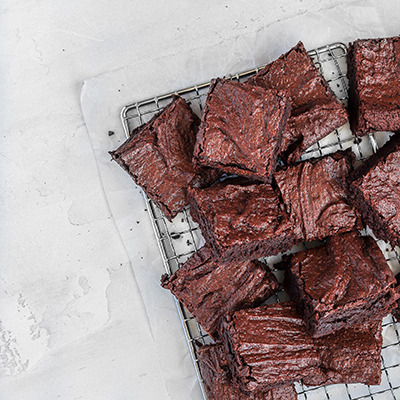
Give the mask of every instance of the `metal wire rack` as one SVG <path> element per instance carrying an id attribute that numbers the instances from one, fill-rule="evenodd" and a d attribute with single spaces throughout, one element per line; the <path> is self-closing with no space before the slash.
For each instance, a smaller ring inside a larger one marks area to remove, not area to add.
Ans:
<path id="1" fill-rule="evenodd" d="M 384 342 L 381 355 L 382 373 L 382 383 L 378 387 L 359 384 L 332 385 L 310 388 L 296 383 L 298 398 L 302 400 L 360 400 L 364 399 L 381 400 L 400 400 L 400 326 L 390 314 L 383 322 Z M 171 275 L 195 252 L 203 245 L 204 241 L 198 226 L 191 218 L 189 206 L 170 223 L 158 208 L 145 196 L 147 207 L 166 271 Z M 201 116 L 210 82 L 206 82 L 181 90 L 127 105 L 121 111 L 121 119 L 126 137 L 136 128 L 149 120 L 170 102 L 174 94 L 178 94 L 189 101 L 194 112 Z M 351 147 L 358 161 L 362 162 L 384 144 L 388 138 L 388 132 L 378 132 L 362 137 L 353 136 L 347 124 L 309 148 L 300 159 L 316 157 Z M 340 42 L 309 51 L 310 56 L 334 92 L 343 103 L 347 105 L 347 96 L 346 59 L 347 47 Z M 205 400 L 206 396 L 202 383 L 201 374 L 197 363 L 196 352 L 200 345 L 212 343 L 211 339 L 182 304 L 176 301 L 177 307 Z M 400 270 L 400 259 L 397 249 L 392 249 L 390 245 L 379 239 L 378 243 L 392 269 Z M 245 81 L 265 66 L 263 65 L 250 70 L 225 77 L 241 82 Z M 282 272 L 274 269 L 274 264 L 279 260 L 279 256 L 263 259 L 281 282 Z M 286 301 L 289 297 L 281 290 L 266 302 Z M 309 248 L 309 244 L 304 243 L 299 249 Z"/>

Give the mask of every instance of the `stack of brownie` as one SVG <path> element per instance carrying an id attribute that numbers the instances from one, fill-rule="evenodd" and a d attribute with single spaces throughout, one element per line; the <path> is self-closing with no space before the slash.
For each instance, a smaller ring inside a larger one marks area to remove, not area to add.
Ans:
<path id="1" fill-rule="evenodd" d="M 125 143 L 111 154 L 171 221 L 188 203 L 193 218 L 199 225 L 206 242 L 176 273 L 162 276 L 162 286 L 172 292 L 194 316 L 215 343 L 199 348 L 198 359 L 208 399 L 296 399 L 293 383 L 300 381 L 309 386 L 343 383 L 380 384 L 381 319 L 392 311 L 395 316 L 400 315 L 400 286 L 374 239 L 359 232 L 368 224 L 377 238 L 400 246 L 400 133 L 395 136 L 359 168 L 354 169 L 355 156 L 350 149 L 299 163 L 298 158 L 310 146 L 348 121 L 347 112 L 324 80 L 301 43 L 265 67 L 245 83 L 219 78 L 211 82 L 201 122 L 182 97 L 175 96 L 170 104 L 147 123 L 136 129 Z M 349 98 L 349 117 L 353 133 L 362 135 L 382 129 L 397 132 L 400 128 L 400 39 L 358 40 L 350 45 L 348 56 Z M 295 244 L 314 243 L 310 249 L 285 255 L 276 267 L 286 271 L 283 286 L 291 298 L 289 302 L 264 305 L 265 301 L 281 288 L 267 265 L 256 259 L 288 252 Z"/>

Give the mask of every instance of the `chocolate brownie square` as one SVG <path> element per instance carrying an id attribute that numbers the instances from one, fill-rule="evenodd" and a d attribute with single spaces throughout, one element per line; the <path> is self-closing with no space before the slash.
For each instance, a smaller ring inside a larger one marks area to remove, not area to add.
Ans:
<path id="1" fill-rule="evenodd" d="M 200 121 L 183 98 L 175 95 L 172 102 L 145 124 L 135 129 L 127 140 L 117 150 L 110 152 L 112 157 L 133 179 L 143 190 L 147 195 L 161 210 L 170 221 L 187 205 L 186 196 L 186 189 L 189 184 L 201 185 L 211 183 L 217 179 L 215 171 L 200 169 L 194 166 L 192 161 L 195 139 Z"/>
<path id="2" fill-rule="evenodd" d="M 226 359 L 224 348 L 220 343 L 216 345 L 207 345 L 200 348 L 197 352 L 198 360 L 204 386 L 208 400 L 297 400 L 297 395 L 293 384 L 286 385 L 265 391 L 243 392 L 233 383 Z"/>
<path id="3" fill-rule="evenodd" d="M 212 81 L 207 97 L 205 107 L 196 141 L 194 156 L 198 164 L 218 169 L 229 174 L 235 174 L 268 182 L 270 181 L 272 172 L 275 170 L 277 158 L 280 148 L 282 133 L 285 128 L 290 109 L 286 95 L 282 92 L 265 89 L 225 79 L 217 79 Z"/>
<path id="4" fill-rule="evenodd" d="M 182 267 L 169 277 L 165 273 L 162 277 L 162 286 L 172 292 L 181 303 L 189 310 L 204 329 L 214 340 L 218 339 L 221 319 L 227 313 L 232 313 L 238 309 L 257 306 L 276 292 L 279 288 L 279 284 L 269 268 L 258 260 L 239 262 L 232 262 L 222 266 L 216 262 L 208 246 L 204 246 L 185 262 Z"/>
<path id="5" fill-rule="evenodd" d="M 400 246 L 400 135 L 396 134 L 381 148 L 350 175 L 349 180 L 350 195 L 353 202 L 370 228 L 372 229 L 376 237 L 391 243 L 394 246 Z"/>
<path id="6" fill-rule="evenodd" d="M 349 46 L 347 57 L 349 86 L 349 104 L 350 124 L 353 132 L 361 136 L 374 131 L 396 131 L 400 129 L 400 72 L 399 68 L 400 62 L 400 37 L 357 40 Z"/>
<path id="7" fill-rule="evenodd" d="M 364 325 L 340 330 L 332 334 L 320 337 L 314 339 L 314 344 L 321 360 L 320 371 L 315 374 L 303 378 L 303 383 L 308 386 L 316 386 L 332 384 L 346 384 L 361 383 L 371 385 L 379 385 L 381 380 L 381 361 L 382 337 L 382 325 L 380 321 L 371 325 Z"/>
<path id="8" fill-rule="evenodd" d="M 315 337 L 331 334 L 341 329 L 349 328 L 379 320 L 391 312 L 400 296 L 395 287 L 395 278 L 375 240 L 368 236 L 362 236 L 356 231 L 328 238 L 325 245 L 290 255 L 282 262 L 286 265 L 283 285 L 292 300 L 296 301 L 303 315 L 309 331 Z"/>
<path id="9" fill-rule="evenodd" d="M 315 349 L 313 341 L 307 330 L 302 318 L 296 309 L 296 305 L 292 302 L 278 303 L 251 309 L 237 311 L 231 316 L 226 316 L 222 322 L 222 336 L 227 360 L 234 381 L 243 391 L 266 390 L 275 387 L 292 383 L 318 372 L 320 361 L 319 357 Z"/>
<path id="10" fill-rule="evenodd" d="M 288 161 L 296 161 L 307 148 L 333 131 L 346 123 L 348 119 L 346 110 L 330 88 L 307 53 L 301 41 L 296 46 L 276 60 L 266 66 L 247 81 L 247 83 L 268 89 L 285 90 L 289 96 L 291 107 L 291 113 L 288 121 L 287 128 L 283 134 L 281 151 L 284 158 L 288 158 Z"/>
<path id="11" fill-rule="evenodd" d="M 208 188 L 188 188 L 188 200 L 191 206 L 191 214 L 194 220 L 198 222 L 203 236 L 220 262 L 225 263 L 233 260 L 237 262 L 277 254 L 291 248 L 295 241 L 295 237 L 292 225 L 282 203 L 272 186 L 266 183 L 256 183 L 238 178 L 225 180 Z"/>
<path id="12" fill-rule="evenodd" d="M 353 169 L 352 165 L 354 161 L 353 153 L 349 150 L 344 152 L 340 152 L 317 159 L 306 161 L 283 169 L 275 173 L 274 177 L 279 188 L 282 198 L 295 230 L 297 240 L 302 241 L 322 240 L 326 237 L 349 231 L 361 226 L 360 220 L 348 197 L 344 183 L 349 174 Z"/>

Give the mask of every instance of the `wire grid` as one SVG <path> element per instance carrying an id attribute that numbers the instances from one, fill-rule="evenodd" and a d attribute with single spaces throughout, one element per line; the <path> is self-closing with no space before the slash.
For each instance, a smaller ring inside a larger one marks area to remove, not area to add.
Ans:
<path id="1" fill-rule="evenodd" d="M 336 400 L 340 399 L 359 400 L 365 399 L 380 400 L 400 400 L 400 324 L 390 315 L 383 320 L 384 341 L 381 355 L 382 373 L 382 383 L 378 387 L 359 384 L 332 385 L 310 388 L 296 383 L 298 398 L 302 400 Z M 172 274 L 193 254 L 205 243 L 197 223 L 192 220 L 189 207 L 185 208 L 173 221 L 169 222 L 151 200 L 144 196 L 165 268 L 168 274 Z M 201 116 L 205 103 L 210 81 L 184 89 L 125 106 L 121 111 L 121 119 L 126 137 L 137 127 L 148 121 L 171 101 L 173 95 L 177 93 L 189 101 L 194 112 Z M 389 136 L 388 132 L 378 132 L 361 137 L 354 136 L 346 124 L 312 146 L 302 155 L 301 160 L 320 156 L 351 147 L 360 163 L 371 155 L 386 142 Z M 348 99 L 348 84 L 346 76 L 346 59 L 347 47 L 341 43 L 335 43 L 308 52 L 310 56 L 334 92 L 346 107 Z M 182 304 L 176 301 L 177 306 L 201 388 L 205 399 L 207 399 L 197 361 L 196 352 L 200 345 L 212 343 L 212 340 L 191 314 Z M 395 271 L 400 271 L 400 258 L 397 248 L 392 249 L 390 245 L 379 239 L 377 242 L 390 266 Z M 263 65 L 251 70 L 227 76 L 227 78 L 243 82 L 263 68 Z M 274 264 L 280 260 L 280 255 L 263 259 L 269 266 L 280 283 L 283 278 L 283 272 L 274 268 Z M 279 302 L 288 300 L 287 294 L 281 289 L 265 303 Z M 310 248 L 316 244 L 304 243 L 293 250 L 295 251 Z M 372 234 L 369 230 L 364 234 Z"/>

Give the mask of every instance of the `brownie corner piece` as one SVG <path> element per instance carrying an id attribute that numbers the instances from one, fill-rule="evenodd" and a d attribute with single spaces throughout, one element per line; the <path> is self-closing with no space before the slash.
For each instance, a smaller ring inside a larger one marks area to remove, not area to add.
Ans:
<path id="1" fill-rule="evenodd" d="M 241 261 L 248 259 L 254 259 L 264 256 L 275 255 L 288 250 L 295 244 L 295 235 L 293 231 L 293 227 L 279 198 L 273 187 L 267 183 L 254 182 L 236 178 L 231 178 L 205 189 L 189 188 L 188 193 L 188 200 L 191 207 L 190 211 L 193 218 L 198 223 L 206 241 L 220 262 Z"/>
<path id="2" fill-rule="evenodd" d="M 266 66 L 246 82 L 250 84 L 263 87 L 268 89 L 285 90 L 289 96 L 291 108 L 291 112 L 288 120 L 287 127 L 282 136 L 281 156 L 291 163 L 297 160 L 307 148 L 346 123 L 348 119 L 347 111 L 321 74 L 304 47 L 303 42 L 299 43 L 277 59 Z"/>
<path id="3" fill-rule="evenodd" d="M 352 131 L 361 136 L 374 131 L 396 131 L 400 129 L 400 72 L 398 66 L 400 62 L 400 36 L 386 38 L 360 39 L 350 44 L 347 56 L 349 87 L 349 102 L 350 124 Z"/>
<path id="4" fill-rule="evenodd" d="M 268 266 L 257 260 L 238 262 L 233 261 L 227 264 L 222 265 L 216 262 L 210 249 L 205 245 L 195 253 L 173 274 L 169 277 L 164 275 L 161 283 L 163 287 L 170 290 L 195 318 L 208 334 L 216 341 L 219 337 L 219 330 L 222 317 L 226 314 L 231 314 L 239 309 L 257 306 L 276 292 L 279 288 L 279 284 Z"/>
<path id="5" fill-rule="evenodd" d="M 304 161 L 295 165 L 288 166 L 275 173 L 274 177 L 279 189 L 288 214 L 294 227 L 298 241 L 306 241 L 323 240 L 324 238 L 362 227 L 358 213 L 350 201 L 347 190 L 346 180 L 353 167 L 354 158 L 350 150 L 346 150 L 327 155 L 321 158 Z"/>
<path id="6" fill-rule="evenodd" d="M 244 392 L 233 382 L 228 366 L 224 349 L 222 344 L 215 344 L 213 345 L 206 345 L 197 350 L 197 354 L 203 385 L 207 395 L 207 400 L 297 400 L 297 395 L 293 384 L 286 385 L 266 391 Z"/>
<path id="7" fill-rule="evenodd" d="M 269 90 L 230 80 L 218 78 L 212 81 L 207 97 L 205 107 L 195 145 L 194 158 L 198 164 L 217 169 L 229 174 L 235 174 L 268 182 L 271 178 L 272 172 L 276 169 L 277 158 L 280 148 L 282 133 L 285 128 L 290 108 L 287 97 L 284 93 L 273 90 Z"/>
<path id="8" fill-rule="evenodd" d="M 115 151 L 110 152 L 112 157 L 131 177 L 143 190 L 146 194 L 161 210 L 170 221 L 187 205 L 186 196 L 186 190 L 189 184 L 200 175 L 202 180 L 208 178 L 205 174 L 193 165 L 192 159 L 196 135 L 200 121 L 196 114 L 192 111 L 188 103 L 181 97 L 176 95 L 168 105 L 148 122 L 135 129 L 127 140 Z"/>
<path id="9" fill-rule="evenodd" d="M 250 391 L 264 389 L 264 390 L 295 382 L 309 375 L 315 374 L 319 368 L 320 360 L 315 348 L 311 337 L 307 331 L 303 320 L 297 311 L 294 302 L 273 304 L 236 312 L 231 316 L 226 316 L 222 323 L 223 341 L 228 362 L 234 381 L 238 383 L 243 390 Z"/>
<path id="10" fill-rule="evenodd" d="M 382 239 L 388 242 L 393 246 L 400 246 L 400 134 L 396 133 L 391 137 L 389 141 L 374 154 L 370 157 L 349 176 L 349 185 L 351 200 L 360 212 L 363 218 L 374 233 L 378 239 Z"/>
<path id="11" fill-rule="evenodd" d="M 358 231 L 355 231 L 328 238 L 326 245 L 314 248 L 291 255 L 285 270 L 285 278 L 283 285 L 289 295 L 297 304 L 302 313 L 308 329 L 313 337 L 319 337 L 333 333 L 341 329 L 350 328 L 356 325 L 366 324 L 381 319 L 392 311 L 400 295 L 395 287 L 395 278 L 376 242 L 370 236 L 361 236 Z"/>
<path id="12" fill-rule="evenodd" d="M 334 333 L 314 339 L 314 344 L 321 360 L 320 369 L 316 374 L 303 378 L 303 383 L 307 386 L 318 386 L 332 384 L 353 384 L 360 383 L 370 385 L 379 385 L 381 381 L 381 361 L 382 339 L 382 323 L 380 321 L 369 324 L 342 329 Z"/>
<path id="13" fill-rule="evenodd" d="M 395 317 L 398 322 L 400 322 L 400 299 L 399 299 L 396 306 L 392 311 L 392 315 Z M 396 287 L 398 292 L 400 293 L 400 273 L 397 273 L 396 278 L 396 283 L 397 281 Z"/>

